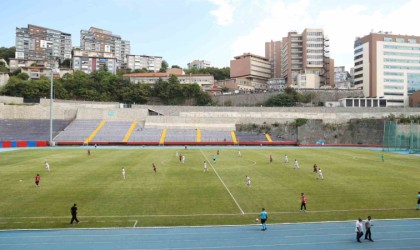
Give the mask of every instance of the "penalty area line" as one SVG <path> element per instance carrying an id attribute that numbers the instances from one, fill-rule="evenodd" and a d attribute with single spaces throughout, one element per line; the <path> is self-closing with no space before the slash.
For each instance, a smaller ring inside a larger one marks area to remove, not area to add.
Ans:
<path id="1" fill-rule="evenodd" d="M 246 214 L 244 212 L 235 198 L 226 185 L 223 181 L 214 167 L 208 159 L 201 149 L 200 150 L 200 151 L 206 160 L 212 168 L 215 173 L 231 197 L 239 209 L 242 215 Z"/>

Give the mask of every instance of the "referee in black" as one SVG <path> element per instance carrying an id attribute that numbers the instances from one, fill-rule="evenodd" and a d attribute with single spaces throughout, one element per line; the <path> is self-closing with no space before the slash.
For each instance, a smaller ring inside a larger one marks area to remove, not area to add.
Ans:
<path id="1" fill-rule="evenodd" d="M 78 225 L 79 221 L 77 218 L 77 213 L 78 207 L 77 209 L 77 204 L 74 204 L 71 208 L 71 212 L 72 218 L 70 222 L 70 224 L 73 224 L 73 220 L 74 222 L 75 220 Z"/>

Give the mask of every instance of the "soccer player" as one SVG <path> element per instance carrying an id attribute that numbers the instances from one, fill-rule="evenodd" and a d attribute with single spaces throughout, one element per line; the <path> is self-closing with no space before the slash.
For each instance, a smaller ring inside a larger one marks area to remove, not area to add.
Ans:
<path id="1" fill-rule="evenodd" d="M 284 163 L 289 163 L 288 157 L 286 153 L 285 155 L 284 159 Z"/>
<path id="2" fill-rule="evenodd" d="M 219 155 L 219 148 L 217 151 L 217 155 Z"/>
<path id="3" fill-rule="evenodd" d="M 365 230 L 366 228 L 365 240 L 369 240 L 369 241 L 373 242 L 372 238 L 371 237 L 371 228 L 373 225 L 372 221 L 371 220 L 371 216 L 368 216 L 367 220 L 365 222 Z"/>
<path id="4" fill-rule="evenodd" d="M 89 148 L 87 151 L 88 156 L 92 155 L 91 154 L 91 152 Z"/>
<path id="5" fill-rule="evenodd" d="M 126 172 L 124 167 L 122 167 L 122 173 L 123 179 L 126 179 L 125 174 Z"/>
<path id="6" fill-rule="evenodd" d="M 306 201 L 307 203 L 306 197 L 303 192 L 302 194 L 301 192 L 301 211 L 304 211 L 305 213 L 306 209 Z"/>
<path id="7" fill-rule="evenodd" d="M 268 218 L 268 215 L 266 211 L 265 212 L 265 208 L 262 208 L 262 210 L 260 214 L 260 217 L 262 228 L 261 230 L 263 231 L 267 230 L 266 222 Z"/>
<path id="8" fill-rule="evenodd" d="M 204 172 L 207 172 L 207 164 L 205 160 L 204 163 Z"/>
<path id="9" fill-rule="evenodd" d="M 71 208 L 71 212 L 72 218 L 70 222 L 70 224 L 73 224 L 73 220 L 74 222 L 75 220 L 78 225 L 79 221 L 77 218 L 77 213 L 78 207 L 77 209 L 77 204 L 74 204 Z"/>
<path id="10" fill-rule="evenodd" d="M 383 163 L 384 161 L 384 156 L 385 155 L 381 154 L 381 159 Z"/>
<path id="11" fill-rule="evenodd" d="M 323 179 L 323 174 L 321 168 L 319 168 L 318 171 L 318 175 L 317 179 L 319 179 L 319 177 L 322 181 L 324 178 Z"/>
<path id="12" fill-rule="evenodd" d="M 36 187 L 39 187 L 40 186 L 39 182 L 40 184 L 40 180 L 41 178 L 39 174 L 38 173 L 35 177 L 35 181 Z"/>
<path id="13" fill-rule="evenodd" d="M 180 152 L 176 151 L 176 157 L 179 157 L 179 153 Z"/>
<path id="14" fill-rule="evenodd" d="M 316 164 L 314 164 L 313 167 L 313 173 L 317 173 L 318 171 L 318 169 Z"/>
<path id="15" fill-rule="evenodd" d="M 157 169 L 155 164 L 153 163 L 152 162 L 152 167 L 154 172 L 156 173 Z"/>
<path id="16" fill-rule="evenodd" d="M 360 240 L 360 239 L 363 235 L 363 229 L 362 220 L 360 217 L 357 222 L 356 220 L 356 224 L 355 229 L 357 242 L 362 243 Z"/>
<path id="17" fill-rule="evenodd" d="M 420 192 L 419 191 L 417 197 L 418 199 L 416 207 L 416 210 L 419 210 L 420 208 Z"/>
<path id="18" fill-rule="evenodd" d="M 249 188 L 251 184 L 251 178 L 248 176 L 246 176 L 246 183 Z"/>
<path id="19" fill-rule="evenodd" d="M 182 155 L 182 163 L 185 163 L 185 155 Z"/>
<path id="20" fill-rule="evenodd" d="M 214 154 L 212 157 L 213 163 L 216 163 L 216 156 Z"/>
<path id="21" fill-rule="evenodd" d="M 273 159 L 271 153 L 269 157 L 270 165 L 273 161 Z"/>
<path id="22" fill-rule="evenodd" d="M 241 157 L 242 157 L 240 150 L 238 150 L 238 156 Z"/>
<path id="23" fill-rule="evenodd" d="M 46 160 L 44 165 L 46 170 L 47 169 L 49 172 L 50 170 L 50 166 L 48 162 Z"/>
<path id="24" fill-rule="evenodd" d="M 299 164 L 297 160 L 295 158 L 294 165 L 294 169 L 299 169 Z"/>
<path id="25" fill-rule="evenodd" d="M 179 154 L 179 161 L 182 162 L 182 156 L 183 155 Z"/>

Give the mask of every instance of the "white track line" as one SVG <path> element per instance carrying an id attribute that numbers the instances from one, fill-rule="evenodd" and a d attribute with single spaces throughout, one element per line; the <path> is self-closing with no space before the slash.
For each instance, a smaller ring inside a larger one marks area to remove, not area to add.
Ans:
<path id="1" fill-rule="evenodd" d="M 230 195 L 233 200 L 239 209 L 242 214 L 246 214 L 244 212 L 237 201 L 221 178 L 216 170 L 206 156 L 200 148 L 200 151 L 209 164 L 212 168 L 215 173 L 221 182 L 224 186 L 227 191 Z"/>

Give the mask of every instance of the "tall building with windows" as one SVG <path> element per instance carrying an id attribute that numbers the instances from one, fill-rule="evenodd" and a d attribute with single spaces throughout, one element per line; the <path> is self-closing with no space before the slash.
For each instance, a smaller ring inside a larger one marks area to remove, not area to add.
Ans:
<path id="1" fill-rule="evenodd" d="M 132 69 L 130 70 L 146 69 L 149 71 L 157 72 L 161 69 L 162 61 L 162 57 L 158 56 L 137 55 L 127 55 L 127 61 L 126 59 L 127 64 L 127 68 Z"/>
<path id="2" fill-rule="evenodd" d="M 265 56 L 269 61 L 271 64 L 271 78 L 280 78 L 282 77 L 281 72 L 281 58 L 282 42 L 280 41 L 271 41 L 265 43 Z"/>
<path id="3" fill-rule="evenodd" d="M 414 92 L 420 90 L 420 36 L 394 35 L 388 32 L 381 33 L 373 33 L 361 38 L 356 38 L 354 45 L 354 83 L 356 87 L 362 88 L 365 96 L 372 97 L 382 97 L 387 99 L 388 106 L 395 106 L 400 107 L 409 105 L 409 96 Z"/>
<path id="4" fill-rule="evenodd" d="M 71 59 L 71 53 L 72 47 L 71 34 L 56 30 L 39 26 L 28 24 L 28 27 L 16 28 L 16 45 L 15 59 L 55 60 L 58 59 L 62 61 L 66 59 Z"/>
<path id="5" fill-rule="evenodd" d="M 238 88 L 245 91 L 250 91 L 267 89 L 267 82 L 270 77 L 271 79 L 271 65 L 267 58 L 249 53 L 245 53 L 242 55 L 234 57 L 235 60 L 230 60 L 230 77 L 238 82 Z"/>
<path id="6" fill-rule="evenodd" d="M 122 40 L 120 36 L 114 34 L 110 31 L 105 30 L 93 27 L 88 30 L 80 30 L 80 48 L 81 50 L 102 52 L 107 53 L 112 53 L 115 58 L 116 58 L 118 67 L 125 66 L 127 55 L 129 55 L 131 50 L 130 45 L 130 41 Z"/>
<path id="7" fill-rule="evenodd" d="M 333 60 L 329 58 L 329 39 L 324 34 L 323 29 L 306 29 L 300 34 L 294 31 L 288 33 L 288 36 L 282 39 L 281 60 L 281 76 L 285 79 L 288 86 L 299 88 L 318 88 L 324 86 L 332 86 L 334 77 L 334 65 Z"/>

